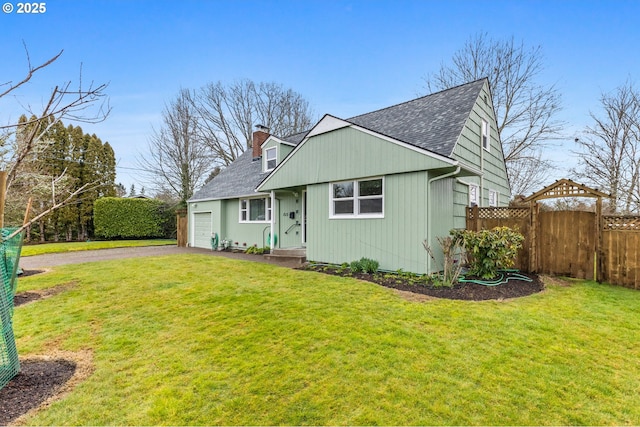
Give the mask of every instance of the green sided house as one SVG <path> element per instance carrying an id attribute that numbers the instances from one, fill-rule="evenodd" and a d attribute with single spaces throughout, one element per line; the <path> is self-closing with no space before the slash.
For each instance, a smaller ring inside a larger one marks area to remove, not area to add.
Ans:
<path id="1" fill-rule="evenodd" d="M 377 260 L 381 269 L 428 273 L 438 270 L 438 263 L 433 263 L 422 245 L 425 240 L 438 250 L 437 237 L 448 235 L 451 228 L 465 228 L 465 208 L 469 206 L 506 206 L 511 195 L 487 79 L 482 79 L 407 102 L 347 119 L 326 115 L 309 131 L 286 137 L 269 136 L 268 129 L 259 126 L 253 137 L 253 149 L 246 152 L 193 196 L 188 202 L 189 246 L 211 248 L 213 243 L 220 247 L 245 248 L 249 246 L 271 246 L 276 254 L 286 249 L 295 249 L 305 254 L 308 260 L 338 264 L 366 257 Z"/>

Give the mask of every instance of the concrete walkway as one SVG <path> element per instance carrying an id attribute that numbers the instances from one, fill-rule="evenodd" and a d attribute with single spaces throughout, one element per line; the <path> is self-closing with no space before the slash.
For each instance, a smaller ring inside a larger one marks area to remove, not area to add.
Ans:
<path id="1" fill-rule="evenodd" d="M 267 263 L 292 268 L 299 267 L 300 264 L 293 262 L 280 262 L 266 259 L 260 255 L 250 255 L 242 253 L 221 252 L 198 248 L 183 248 L 175 246 L 148 246 L 142 247 L 105 249 L 86 251 L 81 251 L 21 257 L 20 262 L 20 267 L 25 270 L 33 270 L 61 265 L 120 259 L 155 256 L 162 256 L 176 254 L 201 254 L 213 256 L 220 256 L 242 260 Z"/>

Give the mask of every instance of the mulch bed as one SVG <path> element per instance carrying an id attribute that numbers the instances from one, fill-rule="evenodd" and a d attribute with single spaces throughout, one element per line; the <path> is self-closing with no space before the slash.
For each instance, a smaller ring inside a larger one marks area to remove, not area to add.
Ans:
<path id="1" fill-rule="evenodd" d="M 20 362 L 20 372 L 4 387 L 0 391 L 0 425 L 6 425 L 12 422 L 32 409 L 36 408 L 53 395 L 74 375 L 76 368 L 75 363 L 62 359 L 56 360 L 26 360 Z M 18 306 L 50 296 L 58 292 L 55 288 L 54 291 L 49 293 L 19 292 L 14 295 L 14 306 Z M 20 277 L 25 277 L 41 273 L 45 270 L 24 270 Z"/>
<path id="2" fill-rule="evenodd" d="M 24 291 L 26 292 L 20 292 L 15 294 L 14 297 L 14 307 L 16 307 L 34 301 L 41 299 L 42 297 L 43 296 L 38 293 Z"/>
<path id="3" fill-rule="evenodd" d="M 39 270 L 35 269 L 37 270 L 23 270 L 21 274 L 17 277 L 21 278 L 22 277 L 26 277 L 42 273 L 46 270 Z"/>
<path id="4" fill-rule="evenodd" d="M 76 369 L 76 364 L 66 360 L 26 360 L 21 363 L 21 370 L 4 388 L 0 389 L 0 425 L 7 425 L 32 409 L 37 407 L 56 393 L 58 389 L 66 383 L 73 375 Z"/>
<path id="5" fill-rule="evenodd" d="M 544 284 L 537 275 L 520 273 L 533 281 L 528 281 L 516 278 L 510 278 L 507 282 L 494 286 L 489 286 L 471 283 L 458 283 L 451 288 L 430 286 L 425 283 L 413 283 L 399 275 L 394 275 L 358 273 L 354 274 L 329 266 L 307 265 L 302 269 L 317 271 L 327 274 L 351 277 L 372 282 L 390 288 L 438 298 L 475 301 L 508 299 L 522 297 L 541 292 L 544 288 Z"/>

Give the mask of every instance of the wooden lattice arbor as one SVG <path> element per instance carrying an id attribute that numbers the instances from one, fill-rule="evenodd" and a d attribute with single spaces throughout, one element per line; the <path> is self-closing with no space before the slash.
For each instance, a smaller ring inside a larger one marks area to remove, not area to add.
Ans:
<path id="1" fill-rule="evenodd" d="M 598 281 L 602 280 L 602 198 L 610 198 L 610 195 L 568 179 L 561 179 L 522 200 L 530 204 L 531 219 L 530 240 L 530 271 L 540 271 L 541 267 L 551 265 L 555 262 L 581 264 L 580 269 L 587 272 L 586 277 L 590 276 L 589 267 L 593 273 L 594 259 L 595 255 L 596 277 Z M 540 218 L 538 201 L 545 199 L 562 198 L 565 197 L 581 197 L 596 198 L 596 210 L 595 214 L 584 212 L 572 212 L 570 216 L 565 213 L 559 214 L 545 211 L 546 218 Z M 574 253 L 553 250 L 554 243 L 564 239 L 574 242 L 577 249 L 582 250 Z M 551 235 L 556 240 L 552 241 L 547 237 Z M 574 257 L 568 261 L 562 258 Z M 543 252 L 542 248 L 549 249 Z"/>
<path id="2" fill-rule="evenodd" d="M 602 215 L 602 199 L 610 196 L 600 191 L 563 178 L 524 199 L 529 206 L 509 207 L 468 207 L 466 229 L 477 231 L 498 226 L 506 226 L 518 229 L 525 237 L 524 247 L 519 250 L 516 260 L 516 267 L 524 271 L 566 276 L 584 279 L 593 279 L 640 290 L 640 215 Z M 563 197 L 590 197 L 596 199 L 596 212 L 573 210 L 541 210 L 537 201 Z"/>

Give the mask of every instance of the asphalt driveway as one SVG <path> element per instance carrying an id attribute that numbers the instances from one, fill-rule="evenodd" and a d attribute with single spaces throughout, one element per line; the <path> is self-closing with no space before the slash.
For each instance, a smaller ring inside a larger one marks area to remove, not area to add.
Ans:
<path id="1" fill-rule="evenodd" d="M 269 263 L 286 267 L 298 267 L 299 263 L 281 262 L 266 260 L 262 255 L 249 255 L 242 253 L 222 252 L 212 251 L 208 249 L 194 248 L 185 248 L 174 246 L 150 246 L 144 247 L 104 249 L 87 251 L 81 251 L 21 257 L 20 262 L 20 267 L 24 270 L 33 270 L 62 265 L 120 259 L 179 254 L 205 254 L 213 256 L 219 256 L 256 262 L 262 262 Z"/>

